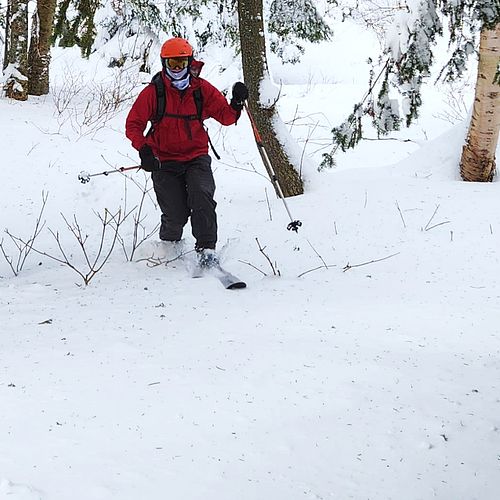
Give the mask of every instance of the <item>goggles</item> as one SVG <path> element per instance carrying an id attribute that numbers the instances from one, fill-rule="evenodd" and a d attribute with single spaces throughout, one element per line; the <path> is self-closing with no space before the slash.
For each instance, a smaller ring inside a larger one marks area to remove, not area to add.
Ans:
<path id="1" fill-rule="evenodd" d="M 166 66 L 170 69 L 175 71 L 179 71 L 184 69 L 188 67 L 189 63 L 189 58 L 187 57 L 177 57 L 173 58 L 166 58 L 165 60 Z"/>

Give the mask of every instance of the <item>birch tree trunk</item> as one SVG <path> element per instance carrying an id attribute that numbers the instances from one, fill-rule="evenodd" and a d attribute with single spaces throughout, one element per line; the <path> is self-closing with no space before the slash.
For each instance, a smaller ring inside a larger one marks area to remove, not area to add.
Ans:
<path id="1" fill-rule="evenodd" d="M 285 197 L 303 194 L 303 184 L 297 172 L 291 163 L 278 139 L 272 122 L 277 114 L 275 106 L 263 107 L 260 100 L 260 85 L 263 79 L 269 76 L 267 63 L 263 16 L 263 0 L 238 0 L 238 11 L 242 61 L 244 80 L 249 89 L 248 105 L 261 136 L 267 153 Z"/>
<path id="2" fill-rule="evenodd" d="M 463 148 L 460 166 L 460 170 L 463 180 L 481 182 L 492 181 L 495 171 L 495 155 L 500 129 L 500 82 L 495 80 L 500 62 L 500 23 L 492 30 L 484 29 L 481 33 L 480 41 L 479 62 L 475 93 L 475 97 L 470 125 L 466 142 Z"/>
<path id="3" fill-rule="evenodd" d="M 28 42 L 28 0 L 8 0 L 8 23 L 9 29 L 6 39 L 6 53 L 4 74 L 7 76 L 5 87 L 6 96 L 18 100 L 26 100 L 28 96 L 27 62 Z"/>
<path id="4" fill-rule="evenodd" d="M 56 4 L 56 0 L 37 0 L 37 6 L 32 19 L 31 37 L 28 58 L 28 92 L 32 95 L 43 95 L 48 94 L 49 90 L 50 45 L 51 41 Z"/>

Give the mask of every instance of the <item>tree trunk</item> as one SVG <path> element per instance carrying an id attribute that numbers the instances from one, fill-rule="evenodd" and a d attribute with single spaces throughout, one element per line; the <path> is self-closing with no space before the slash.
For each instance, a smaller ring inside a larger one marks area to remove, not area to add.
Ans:
<path id="1" fill-rule="evenodd" d="M 265 148 L 275 172 L 278 181 L 285 197 L 303 194 L 303 184 L 297 172 L 292 165 L 276 135 L 273 125 L 273 121 L 277 114 L 275 106 L 263 107 L 260 98 L 260 85 L 264 77 L 268 77 L 268 72 L 263 17 L 263 5 L 262 0 L 238 0 L 238 10 L 241 51 L 244 79 L 249 89 L 250 96 L 248 102 L 249 107 L 261 136 Z"/>
<path id="2" fill-rule="evenodd" d="M 479 62 L 473 109 L 468 135 L 462 154 L 460 165 L 460 170 L 463 180 L 481 182 L 492 181 L 495 171 L 495 155 L 500 129 L 500 82 L 494 81 L 497 73 L 500 55 L 500 23 L 495 28 L 491 30 L 484 29 L 481 33 L 480 41 Z"/>
<path id="3" fill-rule="evenodd" d="M 8 43 L 10 28 L 10 2 L 8 2 L 6 7 L 5 24 L 5 39 L 4 48 L 3 61 L 3 65 L 2 69 L 5 69 L 8 63 L 7 61 L 8 49 Z"/>
<path id="4" fill-rule="evenodd" d="M 5 71 L 7 78 L 5 88 L 6 96 L 18 100 L 26 100 L 28 96 L 27 61 L 28 37 L 28 0 L 9 0 L 8 7 L 9 17 L 7 21 L 9 26 L 9 32 L 6 40 L 7 48 L 6 52 Z"/>
<path id="5" fill-rule="evenodd" d="M 30 46 L 28 56 L 28 75 L 29 79 L 28 92 L 32 95 L 44 95 L 49 93 L 49 78 L 50 48 L 56 4 L 56 0 L 37 0 L 37 7 L 32 19 L 32 24 Z"/>

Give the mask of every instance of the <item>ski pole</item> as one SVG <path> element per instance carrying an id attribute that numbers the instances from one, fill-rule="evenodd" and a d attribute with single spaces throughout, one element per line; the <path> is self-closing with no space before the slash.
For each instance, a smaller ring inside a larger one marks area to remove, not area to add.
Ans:
<path id="1" fill-rule="evenodd" d="M 138 166 L 123 167 L 98 173 L 91 174 L 85 171 L 81 171 L 78 176 L 78 180 L 83 184 L 88 183 L 92 177 L 98 176 L 102 175 L 107 176 L 110 174 L 118 172 L 123 172 L 135 169 L 141 168 L 141 165 L 136 165 Z"/>
<path id="2" fill-rule="evenodd" d="M 276 175 L 264 146 L 262 139 L 258 130 L 254 119 L 246 103 L 245 102 L 244 107 L 250 120 L 255 140 L 264 163 L 268 172 L 271 181 L 284 205 L 291 222 L 287 226 L 287 230 L 292 230 L 298 233 L 298 228 L 302 225 L 302 221 L 293 219 L 278 179 Z"/>

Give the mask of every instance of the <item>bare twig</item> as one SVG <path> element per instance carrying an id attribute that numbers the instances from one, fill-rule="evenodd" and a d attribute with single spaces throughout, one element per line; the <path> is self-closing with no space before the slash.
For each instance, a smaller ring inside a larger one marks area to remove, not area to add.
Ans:
<path id="1" fill-rule="evenodd" d="M 281 83 L 280 81 L 280 85 L 279 89 L 278 94 L 274 100 L 273 104 L 270 106 L 268 107 L 273 108 L 274 108 L 278 102 L 280 98 L 283 85 L 282 81 Z"/>
<path id="2" fill-rule="evenodd" d="M 312 129 L 310 127 L 308 130 L 307 136 L 304 142 L 304 145 L 302 149 L 299 168 L 299 177 L 302 178 L 302 172 L 303 162 L 307 147 L 312 135 L 317 127 L 319 122 L 317 122 Z"/>
<path id="3" fill-rule="evenodd" d="M 414 143 L 417 142 L 411 139 L 403 139 L 391 137 L 370 138 L 366 137 L 362 137 L 362 140 L 367 141 L 394 141 L 406 143 L 410 142 Z"/>
<path id="4" fill-rule="evenodd" d="M 370 82 L 369 89 L 365 93 L 360 102 L 356 105 L 356 109 L 362 109 L 366 101 L 372 94 L 379 80 L 385 72 L 390 63 L 390 58 L 387 58 L 378 75 L 374 80 Z M 356 122 L 357 118 L 356 114 L 352 113 L 346 125 L 350 130 Z M 341 144 L 336 143 L 329 154 L 333 157 L 336 153 Z"/>
<path id="5" fill-rule="evenodd" d="M 438 223 L 425 229 L 427 231 L 428 231 L 436 227 L 446 224 L 450 223 L 450 221 L 444 221 L 439 223 Z"/>
<path id="6" fill-rule="evenodd" d="M 6 229 L 5 232 L 9 237 L 17 250 L 17 257 L 14 263 L 14 258 L 9 255 L 5 249 L 3 239 L 0 242 L 0 251 L 14 274 L 16 277 L 21 272 L 28 256 L 32 249 L 33 244 L 45 225 L 45 221 L 42 223 L 42 218 L 48 197 L 48 193 L 42 191 L 42 204 L 36 220 L 34 229 L 31 235 L 26 242 L 15 236 Z"/>
<path id="7" fill-rule="evenodd" d="M 248 262 L 241 260 L 238 261 L 249 266 L 256 270 L 265 276 L 267 276 L 267 273 L 266 273 L 254 265 Z"/>
<path id="8" fill-rule="evenodd" d="M 260 251 L 264 256 L 268 262 L 272 270 L 274 276 L 281 276 L 279 269 L 277 269 L 273 263 L 268 255 L 264 251 L 266 247 L 262 247 L 259 242 L 258 238 L 255 238 Z"/>
<path id="9" fill-rule="evenodd" d="M 150 191 L 152 191 L 152 187 L 148 188 L 148 183 L 149 179 L 147 179 L 144 185 L 135 184 L 141 188 L 141 197 L 138 205 L 125 214 L 121 222 L 122 224 L 133 213 L 133 225 L 132 240 L 130 246 L 130 251 L 127 250 L 124 238 L 120 234 L 118 237 L 127 260 L 132 261 L 138 248 L 154 234 L 158 229 L 160 224 L 158 223 L 148 232 L 143 224 L 147 217 L 142 215 L 146 196 L 149 196 Z M 127 201 L 127 184 L 125 184 L 125 205 Z"/>
<path id="10" fill-rule="evenodd" d="M 431 217 L 424 228 L 425 231 L 428 231 L 434 228 L 445 224 L 450 223 L 450 221 L 446 221 L 435 224 L 431 226 L 430 225 L 430 224 L 435 216 L 440 206 L 441 205 L 437 205 Z"/>
<path id="11" fill-rule="evenodd" d="M 267 181 L 271 183 L 271 181 L 268 176 L 256 170 L 255 166 L 251 163 L 252 169 L 240 167 L 233 164 L 231 164 L 221 160 L 220 159 L 217 163 L 228 167 L 233 169 L 256 174 L 263 178 Z"/>
<path id="12" fill-rule="evenodd" d="M 443 101 L 446 105 L 443 111 L 435 114 L 433 116 L 454 125 L 465 120 L 468 113 L 468 100 L 464 97 L 469 94 L 472 84 L 468 79 L 458 81 L 449 83 L 444 86 L 441 86 L 441 90 L 445 97 Z"/>
<path id="13" fill-rule="evenodd" d="M 436 214 L 440 206 L 441 205 L 437 205 L 431 217 L 424 228 L 424 230 L 427 230 L 428 227 L 432 221 Z"/>
<path id="14" fill-rule="evenodd" d="M 138 259 L 137 262 L 141 262 L 145 261 L 148 267 L 156 267 L 162 265 L 167 265 L 171 263 L 184 258 L 188 254 L 196 250 L 190 250 L 180 253 L 179 255 L 171 259 L 164 259 L 160 257 L 156 257 L 153 255 L 149 257 Z"/>
<path id="15" fill-rule="evenodd" d="M 322 257 L 316 250 L 309 240 L 307 238 L 306 240 L 307 242 L 311 248 L 318 257 L 322 263 L 323 265 L 323 267 L 328 268 L 328 266 Z"/>
<path id="16" fill-rule="evenodd" d="M 67 68 L 61 86 L 51 89 L 57 114 L 57 118 L 60 128 L 68 121 L 74 130 L 81 137 L 91 134 L 95 135 L 99 130 L 106 126 L 111 119 L 118 114 L 124 104 L 133 99 L 135 93 L 136 77 L 124 70 L 114 73 L 112 82 L 98 82 L 94 79 L 87 83 L 83 83 L 82 75 L 73 73 L 71 68 Z"/>
<path id="17" fill-rule="evenodd" d="M 292 131 L 293 126 L 295 125 L 295 121 L 297 120 L 297 114 L 299 106 L 297 104 L 294 113 L 293 119 L 289 122 L 290 124 L 289 133 L 293 132 Z"/>
<path id="18" fill-rule="evenodd" d="M 359 267 L 386 260 L 395 256 L 399 254 L 400 252 L 396 253 L 383 258 L 377 259 L 362 263 L 353 265 L 348 264 L 343 268 L 343 272 L 345 272 L 353 268 Z"/>
<path id="19" fill-rule="evenodd" d="M 290 132 L 292 131 L 292 127 L 295 126 L 296 122 L 302 121 L 306 123 L 299 123 L 298 126 L 305 126 L 310 127 L 312 123 L 320 124 L 321 119 L 328 122 L 328 117 L 326 113 L 320 112 L 315 112 L 299 116 L 297 113 L 298 109 L 298 105 L 295 111 L 294 116 L 291 121 L 286 121 L 285 124 L 290 124 Z M 329 125 L 324 125 L 320 127 L 328 130 L 332 127 Z M 319 121 L 317 118 L 319 115 L 321 118 Z"/>
<path id="20" fill-rule="evenodd" d="M 320 266 L 308 270 L 303 272 L 297 276 L 299 278 L 309 273 L 316 271 L 320 269 L 329 269 L 332 267 L 336 267 L 333 265 L 325 265 L 327 264 Z"/>
<path id="21" fill-rule="evenodd" d="M 108 164 L 112 168 L 116 170 L 123 176 L 125 180 L 133 182 L 138 188 L 141 192 L 144 188 L 144 185 L 140 183 L 132 176 L 128 175 L 115 165 L 111 164 L 102 154 L 101 156 L 107 165 Z M 145 173 L 141 168 L 135 171 L 141 171 L 144 173 L 145 183 L 147 184 L 150 178 L 151 177 Z M 149 194 L 150 190 L 148 190 L 148 197 L 155 207 L 156 205 L 155 197 Z"/>
<path id="22" fill-rule="evenodd" d="M 160 224 L 158 222 L 148 233 L 143 223 L 147 217 L 142 215 L 144 205 L 146 197 L 156 206 L 154 199 L 150 194 L 154 187 L 148 187 L 150 177 L 146 175 L 144 184 L 142 184 L 132 177 L 117 169 L 124 178 L 125 182 L 124 187 L 124 195 L 125 205 L 123 211 L 124 215 L 121 221 L 121 226 L 133 213 L 133 226 L 132 239 L 130 251 L 127 251 L 125 240 L 120 233 L 118 236 L 118 240 L 120 243 L 125 256 L 128 261 L 132 261 L 134 257 L 136 250 L 158 230 Z M 132 181 L 135 186 L 141 191 L 141 197 L 138 205 L 127 212 L 127 181 Z M 102 154 L 101 157 L 111 167 L 116 169 L 116 166 L 111 164 Z"/>
<path id="23" fill-rule="evenodd" d="M 104 217 L 98 214 L 102 227 L 97 251 L 92 259 L 89 252 L 87 243 L 88 235 L 84 235 L 75 215 L 71 224 L 65 216 L 61 214 L 67 228 L 76 240 L 83 254 L 85 262 L 84 267 L 80 267 L 71 260 L 63 245 L 58 231 L 49 230 L 56 242 L 60 256 L 54 255 L 37 249 L 30 244 L 30 249 L 39 254 L 47 257 L 68 267 L 78 274 L 82 279 L 85 285 L 88 285 L 93 278 L 104 266 L 108 261 L 114 249 L 118 236 L 118 231 L 122 220 L 120 208 L 114 216 L 105 208 Z M 112 230 L 111 239 L 107 246 L 107 251 L 105 247 L 106 236 L 109 228 Z M 29 244 L 18 238 L 16 239 L 24 244 Z"/>
<path id="24" fill-rule="evenodd" d="M 406 228 L 407 227 L 401 210 L 399 206 L 397 199 L 396 202 L 396 206 L 400 215 L 404 228 Z"/>

